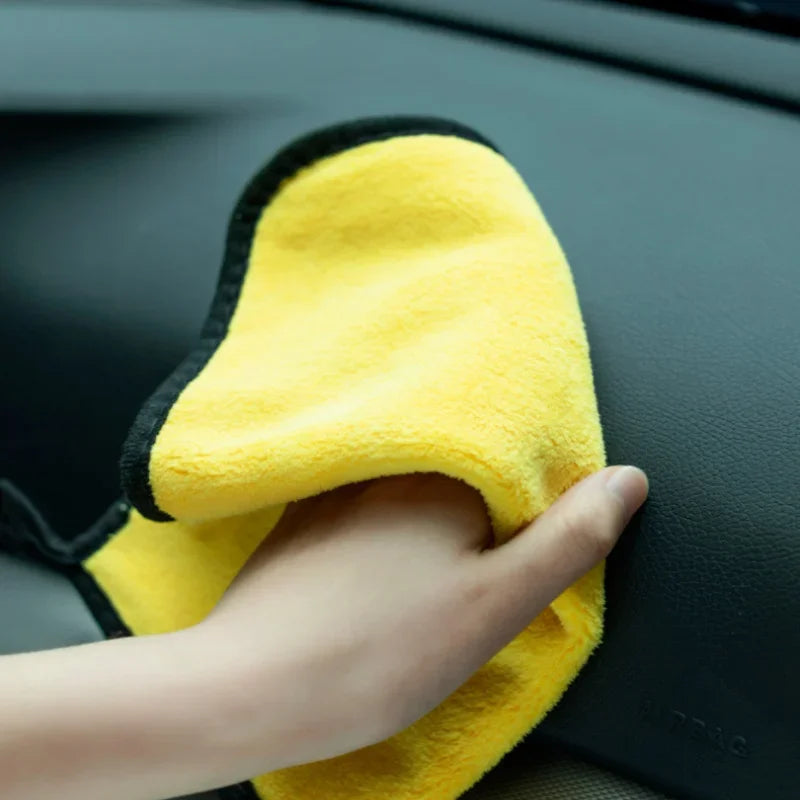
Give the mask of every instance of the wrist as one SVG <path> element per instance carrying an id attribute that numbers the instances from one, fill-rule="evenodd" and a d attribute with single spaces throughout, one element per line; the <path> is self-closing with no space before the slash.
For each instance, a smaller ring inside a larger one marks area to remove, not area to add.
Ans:
<path id="1" fill-rule="evenodd" d="M 277 635 L 273 636 L 265 625 L 245 635 L 236 621 L 227 617 L 218 619 L 213 616 L 191 629 L 174 634 L 177 647 L 172 669 L 184 675 L 184 702 L 197 702 L 198 710 L 193 716 L 192 747 L 220 785 L 233 783 L 298 762 L 297 742 L 292 730 L 296 717 L 297 698 L 294 694 L 304 683 L 296 665 L 292 664 L 292 648 L 280 647 Z"/>
<path id="2" fill-rule="evenodd" d="M 4 721 L 0 735 L 0 795 L 6 800 L 28 800 L 116 798 L 122 800 L 181 795 L 233 782 L 246 776 L 232 773 L 227 752 L 218 748 L 220 727 L 214 722 L 225 702 L 215 695 L 215 667 L 193 635 L 180 633 L 110 641 L 59 650 L 0 658 L 0 714 Z"/>

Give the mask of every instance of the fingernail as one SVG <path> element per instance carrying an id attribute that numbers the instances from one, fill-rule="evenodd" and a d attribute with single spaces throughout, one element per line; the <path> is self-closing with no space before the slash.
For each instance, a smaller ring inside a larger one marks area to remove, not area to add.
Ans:
<path id="1" fill-rule="evenodd" d="M 641 469 L 631 466 L 624 466 L 612 472 L 606 484 L 606 488 L 613 493 L 622 501 L 625 511 L 625 523 L 626 525 L 633 515 L 644 502 L 647 497 L 649 486 L 647 476 Z"/>

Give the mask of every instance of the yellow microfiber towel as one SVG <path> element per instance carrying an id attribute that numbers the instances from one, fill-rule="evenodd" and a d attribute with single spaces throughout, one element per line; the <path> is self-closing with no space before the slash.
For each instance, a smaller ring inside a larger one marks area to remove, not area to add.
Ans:
<path id="1" fill-rule="evenodd" d="M 136 508 L 83 565 L 134 635 L 188 627 L 207 614 L 288 503 L 354 481 L 408 472 L 441 472 L 469 483 L 483 494 L 499 543 L 543 511 L 567 488 L 605 463 L 584 327 L 568 265 L 534 198 L 510 164 L 481 135 L 454 123 L 418 117 L 358 121 L 313 134 L 282 151 L 249 185 L 233 214 L 219 286 L 198 347 L 142 408 L 125 446 L 122 462 L 125 491 Z M 260 776 L 251 781 L 256 795 L 267 800 L 451 800 L 468 788 L 548 712 L 586 661 L 601 636 L 603 602 L 602 564 L 571 587 L 447 701 L 398 736 L 349 755 Z"/>

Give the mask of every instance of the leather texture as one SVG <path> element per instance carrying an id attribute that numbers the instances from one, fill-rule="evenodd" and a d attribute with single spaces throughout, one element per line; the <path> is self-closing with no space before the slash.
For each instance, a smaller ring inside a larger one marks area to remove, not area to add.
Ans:
<path id="1" fill-rule="evenodd" d="M 669 800 L 665 795 L 591 764 L 568 755 L 561 748 L 539 746 L 534 748 L 518 748 L 505 758 L 501 767 L 491 772 L 477 785 L 463 795 L 461 800 Z"/>
<path id="2" fill-rule="evenodd" d="M 148 8 L 137 11 L 86 8 L 52 11 L 64 43 L 45 66 L 58 72 L 54 104 L 79 104 L 81 82 L 70 83 L 72 55 L 108 66 L 97 72 L 104 91 L 83 93 L 85 114 L 75 117 L 5 116 L 0 134 L 0 344 L 5 371 L 0 403 L 0 471 L 27 492 L 58 529 L 77 533 L 115 498 L 118 447 L 139 404 L 188 349 L 211 297 L 228 212 L 244 180 L 279 144 L 304 131 L 343 118 L 402 111 L 453 117 L 478 128 L 498 144 L 535 192 L 570 259 L 586 320 L 610 461 L 639 463 L 651 474 L 652 498 L 609 562 L 606 642 L 554 712 L 516 755 L 534 767 L 542 741 L 556 743 L 663 790 L 696 800 L 793 800 L 800 771 L 800 638 L 799 427 L 800 352 L 797 217 L 800 189 L 800 120 L 797 116 L 574 59 L 344 12 L 305 11 L 273 4 L 257 10 Z M 162 82 L 136 83 L 153 62 L 165 71 Z M 26 42 L 30 70 L 43 69 L 35 42 Z M 139 112 L 124 117 L 107 113 L 127 100 Z M 14 7 L 0 8 L 0 27 L 13 24 Z M 8 96 L 7 108 L 26 106 L 32 98 Z"/>

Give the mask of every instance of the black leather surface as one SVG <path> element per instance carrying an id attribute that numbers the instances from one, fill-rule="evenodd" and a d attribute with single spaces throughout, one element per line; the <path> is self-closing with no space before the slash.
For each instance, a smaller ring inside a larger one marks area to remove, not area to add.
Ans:
<path id="1" fill-rule="evenodd" d="M 640 0 L 494 0 L 490 4 L 483 0 L 315 0 L 337 6 L 351 6 L 375 14 L 393 14 L 420 24 L 436 24 L 463 31 L 479 30 L 496 39 L 574 56 L 603 65 L 612 65 L 631 72 L 690 86 L 705 86 L 720 94 L 743 98 L 750 102 L 800 111 L 800 62 L 795 41 L 790 37 L 783 41 L 774 34 L 696 18 L 687 20 L 683 10 L 702 11 L 703 2 L 643 0 L 655 7 L 644 14 L 636 5 Z M 787 14 L 778 27 L 787 34 L 800 35 L 800 2 L 793 13 L 789 3 L 779 0 Z M 741 14 L 737 21 L 767 22 L 767 15 L 749 14 L 731 0 L 728 8 Z M 766 11 L 763 0 L 758 6 Z"/>
<path id="2" fill-rule="evenodd" d="M 184 353 L 205 314 L 219 260 L 227 213 L 243 182 L 276 146 L 306 129 L 350 116 L 411 111 L 457 117 L 497 142 L 533 188 L 571 259 L 589 333 L 610 460 L 640 463 L 652 476 L 652 499 L 609 563 L 607 637 L 601 650 L 527 747 L 545 736 L 676 794 L 701 800 L 794 800 L 800 771 L 800 500 L 798 213 L 800 202 L 800 121 L 797 117 L 576 61 L 341 13 L 268 10 L 248 12 L 142 10 L 111 29 L 93 27 L 91 8 L 61 23 L 63 38 L 80 37 L 83 59 L 109 60 L 122 77 L 124 64 L 115 62 L 114 35 L 140 44 L 149 64 L 160 63 L 165 79 L 134 94 L 131 80 L 112 100 L 117 106 L 134 97 L 139 115 L 68 118 L 5 116 L 0 123 L 0 342 L 4 379 L 0 402 L 0 470 L 27 491 L 60 529 L 76 532 L 115 497 L 118 447 L 139 403 Z M 192 113 L 164 113 L 169 97 L 177 108 L 191 76 L 214 74 L 213 93 L 206 81 L 188 101 Z M 248 74 L 248 103 L 224 102 L 226 91 L 239 100 L 243 74 Z M 69 90 L 69 59 L 64 56 L 58 85 Z M 99 113 L 104 102 L 98 93 L 89 105 Z M 146 113 L 150 91 L 159 113 Z"/>
<path id="3" fill-rule="evenodd" d="M 18 559 L 0 552 L 0 656 L 6 654 L 77 645 L 101 640 L 104 634 L 89 613 L 69 580 L 60 574 L 32 561 Z M 40 602 L 47 597 L 48 603 Z"/>

